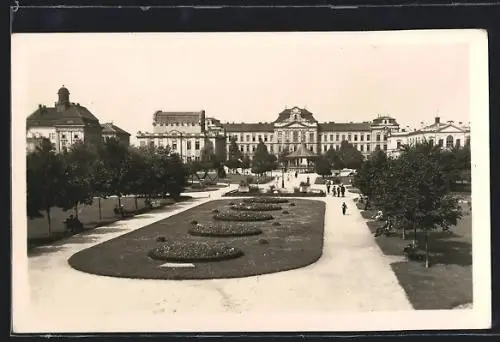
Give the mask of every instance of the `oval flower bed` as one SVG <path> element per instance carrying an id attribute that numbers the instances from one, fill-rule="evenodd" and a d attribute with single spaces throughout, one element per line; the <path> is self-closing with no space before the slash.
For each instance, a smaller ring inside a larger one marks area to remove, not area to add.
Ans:
<path id="1" fill-rule="evenodd" d="M 148 256 L 153 259 L 165 261 L 182 262 L 195 262 L 221 260 L 225 260 L 239 257 L 243 255 L 243 252 L 239 249 L 222 244 L 211 244 L 203 242 L 189 242 L 181 243 L 174 241 L 170 241 L 165 244 L 149 251 Z"/>
<path id="2" fill-rule="evenodd" d="M 273 204 L 286 203 L 289 201 L 288 200 L 284 198 L 270 197 L 252 197 L 254 198 L 249 198 L 243 199 L 243 202 L 250 203 L 256 203 Z"/>
<path id="3" fill-rule="evenodd" d="M 260 229 L 243 224 L 215 224 L 213 225 L 198 225 L 188 230 L 189 234 L 199 236 L 212 236 L 216 237 L 237 236 L 249 236 L 261 234 L 263 232 Z"/>
<path id="4" fill-rule="evenodd" d="M 213 217 L 215 220 L 228 221 L 261 221 L 270 220 L 274 218 L 273 216 L 267 213 L 257 212 L 234 211 L 236 212 L 221 212 L 214 215 Z"/>
<path id="5" fill-rule="evenodd" d="M 267 211 L 280 210 L 283 208 L 280 206 L 275 204 L 261 203 L 238 203 L 240 204 L 232 205 L 230 208 L 234 210 L 249 211 Z"/>

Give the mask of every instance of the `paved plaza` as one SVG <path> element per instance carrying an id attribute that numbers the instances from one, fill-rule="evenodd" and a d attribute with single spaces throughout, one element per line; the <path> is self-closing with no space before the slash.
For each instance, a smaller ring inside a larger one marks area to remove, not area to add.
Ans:
<path id="1" fill-rule="evenodd" d="M 230 189 L 225 188 L 209 193 L 197 193 L 189 194 L 197 198 L 191 202 L 176 204 L 178 208 L 165 212 L 148 213 L 129 220 L 117 222 L 107 227 L 99 228 L 83 237 L 77 235 L 69 238 L 63 246 L 51 246 L 41 247 L 45 252 L 29 258 L 28 265 L 30 296 L 29 308 L 41 330 L 48 326 L 49 331 L 69 329 L 73 327 L 99 327 L 110 317 L 125 315 L 158 318 L 161 314 L 172 313 L 192 314 L 221 313 L 294 312 L 340 312 L 413 310 L 390 267 L 391 260 L 381 252 L 355 205 L 353 199 L 356 195 L 346 191 L 346 198 L 327 198 L 311 199 L 326 201 L 324 248 L 322 257 L 312 265 L 299 269 L 271 274 L 233 279 L 195 280 L 153 280 L 123 279 L 93 275 L 74 270 L 67 262 L 69 257 L 79 251 L 166 218 L 182 211 L 218 198 Z M 317 174 L 301 174 L 298 179 L 291 177 L 286 183 L 287 187 L 295 186 L 309 176 L 313 184 Z M 344 200 L 348 205 L 347 215 L 342 216 L 341 205 Z M 316 188 L 324 188 L 323 184 L 312 186 Z"/>

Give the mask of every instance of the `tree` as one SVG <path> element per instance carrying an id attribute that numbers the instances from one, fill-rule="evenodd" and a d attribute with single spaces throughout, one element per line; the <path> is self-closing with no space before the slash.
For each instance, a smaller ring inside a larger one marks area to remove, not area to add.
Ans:
<path id="1" fill-rule="evenodd" d="M 200 162 L 201 168 L 204 172 L 202 179 L 206 178 L 209 172 L 209 171 L 214 169 L 215 157 L 215 151 L 213 143 L 208 139 L 205 139 L 205 142 L 203 147 L 200 152 Z"/>
<path id="2" fill-rule="evenodd" d="M 78 218 L 78 204 L 92 204 L 94 195 L 94 182 L 93 165 L 97 157 L 96 151 L 90 146 L 83 142 L 77 142 L 72 145 L 69 150 L 61 155 L 65 166 L 65 178 L 66 182 L 61 190 L 58 206 L 65 210 L 74 209 L 75 216 Z"/>
<path id="3" fill-rule="evenodd" d="M 41 209 L 46 213 L 48 224 L 49 236 L 51 233 L 51 208 L 57 205 L 61 200 L 61 192 L 66 184 L 65 168 L 61 155 L 55 153 L 54 147 L 49 139 L 43 138 L 35 150 L 27 155 L 27 213 L 29 218 L 39 217 Z"/>
<path id="4" fill-rule="evenodd" d="M 236 142 L 236 138 L 231 136 L 228 154 L 228 159 L 226 163 L 226 166 L 231 169 L 237 169 L 241 164 L 243 155 L 238 146 Z"/>
<path id="5" fill-rule="evenodd" d="M 243 168 L 248 168 L 250 167 L 252 162 L 249 156 L 245 154 L 242 159 L 243 162 L 242 165 Z"/>
<path id="6" fill-rule="evenodd" d="M 332 168 L 339 170 L 339 169 L 343 169 L 345 166 L 341 160 L 339 152 L 330 147 L 326 153 L 325 152 L 325 157 L 328 161 Z"/>
<path id="7" fill-rule="evenodd" d="M 278 160 L 277 160 L 279 164 L 285 165 L 287 162 L 287 157 L 290 153 L 289 149 L 285 148 L 282 152 L 280 152 L 278 156 Z"/>
<path id="8" fill-rule="evenodd" d="M 350 143 L 346 141 L 342 141 L 338 153 L 338 158 L 340 162 L 340 165 L 344 168 L 358 169 L 364 161 L 364 158 L 362 154 L 355 146 Z"/>
<path id="9" fill-rule="evenodd" d="M 425 266 L 429 267 L 429 248 L 428 232 L 437 228 L 447 229 L 451 226 L 455 225 L 462 214 L 457 199 L 451 196 L 446 176 L 446 166 L 442 164 L 442 153 L 441 148 L 424 143 L 405 148 L 401 155 L 391 163 L 390 171 L 384 177 L 394 182 L 390 185 L 392 190 L 384 194 L 385 210 L 392 210 L 407 221 L 413 223 L 415 234 L 418 227 L 424 233 L 425 255 Z"/>
<path id="10" fill-rule="evenodd" d="M 329 160 L 323 155 L 320 156 L 320 157 L 316 159 L 315 164 L 315 172 L 320 175 L 324 177 L 331 175 L 331 166 Z"/>
<path id="11" fill-rule="evenodd" d="M 95 181 L 96 191 L 102 197 L 106 197 L 116 195 L 118 198 L 118 206 L 121 207 L 121 198 L 127 191 L 126 181 L 129 158 L 129 152 L 128 147 L 116 139 L 110 138 L 105 141 L 98 149 L 98 161 L 94 166 Z"/>
<path id="12" fill-rule="evenodd" d="M 252 172 L 261 175 L 265 172 L 269 171 L 273 169 L 273 164 L 272 162 L 266 146 L 261 140 L 256 149 L 252 162 Z"/>
<path id="13" fill-rule="evenodd" d="M 379 204 L 384 202 L 384 193 L 387 186 L 388 157 L 383 150 L 375 150 L 367 160 L 363 162 L 354 177 L 354 185 L 360 189 L 361 193 L 368 197 L 368 199 L 365 203 L 365 210 L 367 210 L 370 203 L 374 203 Z"/>

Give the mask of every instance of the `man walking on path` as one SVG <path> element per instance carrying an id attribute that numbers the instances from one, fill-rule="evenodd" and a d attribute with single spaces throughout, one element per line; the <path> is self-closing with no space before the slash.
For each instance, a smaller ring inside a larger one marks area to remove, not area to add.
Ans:
<path id="1" fill-rule="evenodd" d="M 345 187 L 342 183 L 341 190 L 342 197 L 345 197 Z"/>
<path id="2" fill-rule="evenodd" d="M 342 204 L 342 214 L 345 215 L 346 215 L 347 206 L 344 201 Z"/>
<path id="3" fill-rule="evenodd" d="M 339 184 L 341 185 L 337 186 L 337 197 L 340 197 L 342 184 Z"/>
<path id="4" fill-rule="evenodd" d="M 326 185 L 327 190 L 327 194 L 331 193 L 330 192 L 330 189 L 331 185 L 330 180 L 327 180 Z"/>

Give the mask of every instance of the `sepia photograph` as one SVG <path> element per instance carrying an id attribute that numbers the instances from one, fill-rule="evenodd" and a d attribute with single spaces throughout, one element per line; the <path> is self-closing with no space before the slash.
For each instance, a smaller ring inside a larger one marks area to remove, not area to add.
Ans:
<path id="1" fill-rule="evenodd" d="M 491 327 L 488 40 L 485 30 L 415 30 L 378 32 L 146 33 L 21 33 L 12 35 L 12 330 L 17 333 L 179 332 L 366 331 L 480 329 Z"/>

